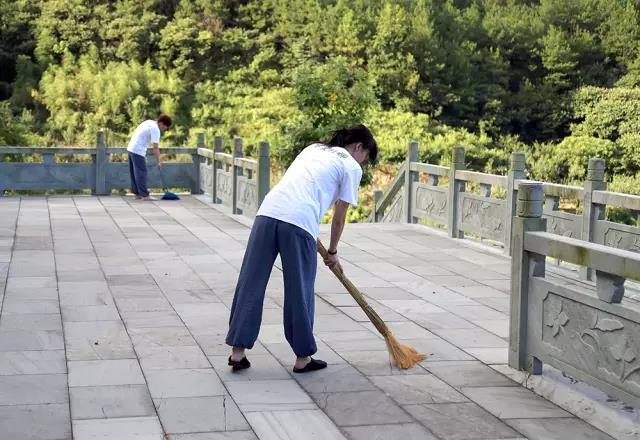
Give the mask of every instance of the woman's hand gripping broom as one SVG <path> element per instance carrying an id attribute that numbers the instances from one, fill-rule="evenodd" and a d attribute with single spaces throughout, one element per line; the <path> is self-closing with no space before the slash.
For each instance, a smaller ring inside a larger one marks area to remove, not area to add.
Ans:
<path id="1" fill-rule="evenodd" d="M 393 335 L 385 323 L 366 301 L 363 294 L 358 290 L 338 267 L 333 267 L 332 271 L 359 305 L 376 328 L 384 338 L 387 345 L 390 356 L 393 362 L 398 368 L 407 369 L 412 367 L 426 358 L 425 354 L 418 353 L 415 349 L 406 345 L 400 343 Z M 324 260 L 328 259 L 329 253 L 318 238 L 317 243 L 318 251 Z"/>

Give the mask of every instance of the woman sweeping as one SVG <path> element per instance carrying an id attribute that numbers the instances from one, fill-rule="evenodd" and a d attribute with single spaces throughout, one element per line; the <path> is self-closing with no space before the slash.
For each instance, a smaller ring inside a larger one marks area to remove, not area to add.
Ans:
<path id="1" fill-rule="evenodd" d="M 293 372 L 300 373 L 326 368 L 326 362 L 310 357 L 318 351 L 313 334 L 314 312 L 314 288 L 317 264 L 316 243 L 321 219 L 330 207 L 334 206 L 328 259 L 323 262 L 331 268 L 340 267 L 337 249 L 344 226 L 348 205 L 357 205 L 359 184 L 362 176 L 362 166 L 366 161 L 375 162 L 378 150 L 376 141 L 367 127 L 359 126 L 338 130 L 329 142 L 311 144 L 298 155 L 281 180 L 268 194 L 259 209 L 248 242 L 234 296 L 226 342 L 233 349 L 228 361 L 235 371 L 251 367 L 244 350 L 252 348 L 259 334 L 265 291 L 276 257 L 280 254 L 283 268 L 284 286 L 284 333 L 296 357 Z"/>

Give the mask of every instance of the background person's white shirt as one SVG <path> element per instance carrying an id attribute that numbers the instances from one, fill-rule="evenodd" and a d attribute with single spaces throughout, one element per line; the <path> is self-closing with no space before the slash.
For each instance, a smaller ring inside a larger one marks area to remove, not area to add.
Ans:
<path id="1" fill-rule="evenodd" d="M 146 153 L 148 146 L 154 143 L 159 143 L 161 133 L 156 121 L 152 120 L 147 120 L 143 122 L 136 128 L 128 145 L 127 150 L 128 151 L 141 156 L 146 156 Z"/>
<path id="2" fill-rule="evenodd" d="M 296 158 L 278 184 L 268 193 L 256 214 L 277 219 L 297 226 L 308 232 L 316 239 L 319 232 L 319 226 L 321 219 L 330 207 L 339 199 L 353 205 L 357 205 L 358 199 L 358 190 L 362 174 L 362 168 L 346 149 L 339 147 L 329 147 L 325 145 L 316 143 L 305 148 Z"/>

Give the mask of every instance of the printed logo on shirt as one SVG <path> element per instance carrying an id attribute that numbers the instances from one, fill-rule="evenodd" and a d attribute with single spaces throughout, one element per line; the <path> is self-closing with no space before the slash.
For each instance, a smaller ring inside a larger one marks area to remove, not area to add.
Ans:
<path id="1" fill-rule="evenodd" d="M 334 154 L 338 155 L 339 157 L 343 159 L 347 159 L 349 156 L 349 154 L 344 152 L 337 148 L 333 148 L 327 145 L 322 144 L 318 144 L 320 149 L 324 151 L 329 151 Z"/>

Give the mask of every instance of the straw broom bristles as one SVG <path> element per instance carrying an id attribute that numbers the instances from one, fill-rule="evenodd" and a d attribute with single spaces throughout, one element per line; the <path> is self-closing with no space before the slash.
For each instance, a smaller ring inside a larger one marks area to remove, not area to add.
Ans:
<path id="1" fill-rule="evenodd" d="M 407 369 L 412 367 L 426 358 L 427 354 L 422 354 L 418 352 L 413 348 L 399 342 L 391 332 L 385 323 L 366 301 L 363 294 L 357 288 L 345 275 L 339 268 L 333 268 L 332 271 L 345 287 L 380 333 L 384 338 L 391 358 L 393 362 L 398 368 Z M 317 243 L 318 251 L 323 259 L 327 259 L 329 255 L 326 249 L 318 238 Z"/>

